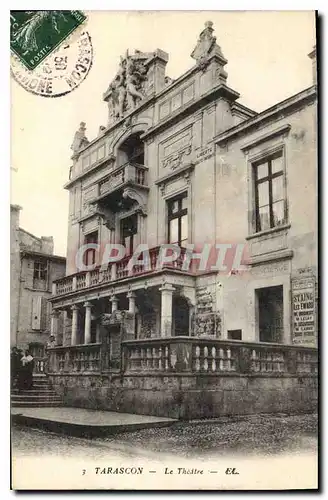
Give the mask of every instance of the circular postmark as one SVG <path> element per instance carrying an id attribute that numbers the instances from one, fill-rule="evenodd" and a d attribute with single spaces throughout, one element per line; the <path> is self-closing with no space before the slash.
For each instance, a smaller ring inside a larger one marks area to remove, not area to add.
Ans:
<path id="1" fill-rule="evenodd" d="M 67 42 L 63 41 L 62 45 L 45 59 L 38 67 L 31 71 L 26 68 L 19 60 L 17 56 L 13 54 L 11 58 L 11 72 L 15 80 L 26 90 L 34 94 L 45 97 L 60 97 L 74 90 L 84 81 L 88 74 L 92 65 L 93 59 L 93 50 L 90 35 L 86 32 L 82 32 L 78 38 L 72 41 Z"/>

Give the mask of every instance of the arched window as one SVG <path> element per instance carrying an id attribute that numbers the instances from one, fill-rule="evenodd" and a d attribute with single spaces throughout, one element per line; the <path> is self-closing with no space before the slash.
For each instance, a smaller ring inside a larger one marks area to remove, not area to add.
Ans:
<path id="1" fill-rule="evenodd" d="M 140 138 L 141 132 L 133 134 L 126 139 L 123 144 L 119 147 L 117 156 L 118 166 L 122 165 L 128 162 L 135 164 L 144 165 L 144 143 Z"/>

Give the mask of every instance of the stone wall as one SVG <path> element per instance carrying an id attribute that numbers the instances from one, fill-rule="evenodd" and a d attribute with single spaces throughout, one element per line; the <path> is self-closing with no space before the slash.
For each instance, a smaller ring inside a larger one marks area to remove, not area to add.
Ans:
<path id="1" fill-rule="evenodd" d="M 317 377 L 312 375 L 297 376 L 261 375 L 231 375 L 227 376 L 207 375 L 160 374 L 150 375 L 74 375 L 69 375 L 51 375 L 50 380 L 56 392 L 63 396 L 66 405 L 79 407 L 158 416 L 182 419 L 209 418 L 223 416 L 262 413 L 296 413 L 317 411 Z"/>

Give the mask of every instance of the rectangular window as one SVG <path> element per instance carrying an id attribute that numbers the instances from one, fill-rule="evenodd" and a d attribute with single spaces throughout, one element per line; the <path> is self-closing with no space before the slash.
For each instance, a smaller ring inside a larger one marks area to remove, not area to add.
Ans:
<path id="1" fill-rule="evenodd" d="M 37 260 L 39 261 L 34 261 L 34 269 L 33 276 L 34 280 L 39 280 L 46 281 L 47 279 L 48 268 L 48 264 L 47 260 Z"/>
<path id="2" fill-rule="evenodd" d="M 187 193 L 184 193 L 167 201 L 168 211 L 168 243 L 176 244 L 182 247 L 186 246 L 188 239 L 188 224 L 187 201 Z"/>
<path id="3" fill-rule="evenodd" d="M 90 248 L 85 251 L 84 256 L 84 264 L 87 266 L 94 265 L 96 262 L 96 249 L 94 248 Z M 98 244 L 98 231 L 97 231 L 90 233 L 85 236 L 84 243 L 85 245 L 92 244 Z"/>
<path id="4" fill-rule="evenodd" d="M 229 330 L 227 331 L 228 339 L 231 340 L 242 340 L 242 330 L 240 329 L 236 329 L 238 330 Z"/>
<path id="5" fill-rule="evenodd" d="M 263 161 L 254 164 L 253 167 L 255 186 L 255 205 L 256 227 L 256 232 L 262 231 L 283 225 L 287 222 L 287 215 L 284 182 L 284 175 L 282 151 Z"/>

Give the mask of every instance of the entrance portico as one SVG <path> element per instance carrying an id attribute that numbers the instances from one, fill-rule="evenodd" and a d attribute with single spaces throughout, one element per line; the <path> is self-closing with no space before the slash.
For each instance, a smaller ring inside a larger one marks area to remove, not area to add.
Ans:
<path id="1" fill-rule="evenodd" d="M 52 323 L 53 331 L 58 334 L 58 326 L 57 317 L 60 310 L 67 311 L 66 317 L 71 317 L 70 326 L 64 325 L 66 339 L 70 335 L 70 345 L 88 344 L 98 342 L 101 337 L 100 333 L 104 316 L 111 315 L 121 312 L 127 313 L 134 318 L 134 338 L 169 337 L 176 335 L 190 335 L 190 308 L 193 304 L 190 298 L 194 296 L 195 285 L 193 277 L 172 273 L 162 273 L 146 280 L 140 279 L 124 284 L 120 282 L 116 287 L 112 286 L 110 290 L 94 292 L 90 290 L 86 293 L 77 293 L 72 306 L 72 299 L 67 304 L 62 299 L 58 305 L 53 303 L 54 311 Z M 96 334 L 91 334 L 94 327 Z"/>

